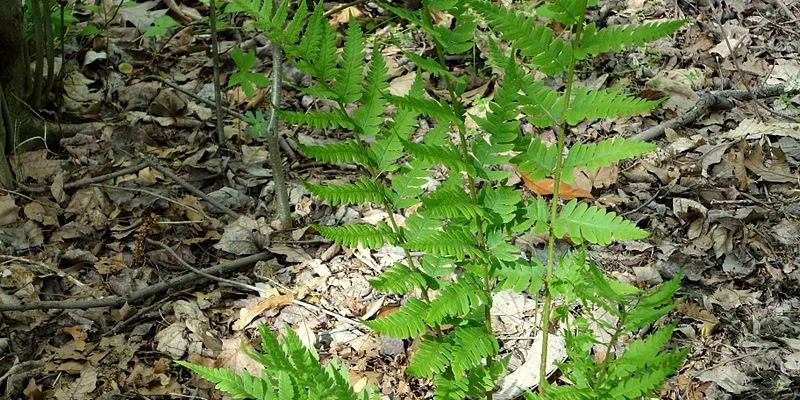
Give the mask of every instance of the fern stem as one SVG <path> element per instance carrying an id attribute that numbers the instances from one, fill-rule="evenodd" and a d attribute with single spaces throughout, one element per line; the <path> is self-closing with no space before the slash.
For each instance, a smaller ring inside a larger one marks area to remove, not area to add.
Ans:
<path id="1" fill-rule="evenodd" d="M 548 226 L 548 235 L 547 264 L 543 282 L 545 294 L 541 323 L 542 335 L 542 342 L 540 366 L 539 371 L 540 375 L 539 390 L 543 391 L 547 383 L 547 369 L 549 333 L 552 303 L 552 296 L 550 284 L 553 274 L 556 260 L 555 247 L 555 226 L 558 214 L 559 195 L 563 169 L 564 159 L 563 153 L 565 146 L 566 137 L 569 127 L 563 116 L 569 108 L 571 95 L 574 84 L 576 72 L 576 59 L 574 55 L 574 51 L 580 43 L 584 25 L 584 21 L 582 17 L 575 27 L 575 33 L 571 41 L 573 52 L 569 67 L 566 73 L 566 85 L 564 95 L 564 102 L 561 120 L 557 132 L 556 154 L 558 154 L 553 172 L 553 195 L 550 206 L 550 218 Z M 587 0 L 581 0 L 581 14 L 585 14 Z"/>

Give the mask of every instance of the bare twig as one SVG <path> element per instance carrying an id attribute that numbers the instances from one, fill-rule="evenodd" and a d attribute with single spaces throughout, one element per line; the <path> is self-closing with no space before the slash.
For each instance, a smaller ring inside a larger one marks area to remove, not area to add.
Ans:
<path id="1" fill-rule="evenodd" d="M 367 1 L 365 0 L 355 0 L 347 3 L 341 4 L 325 12 L 323 16 L 328 17 L 346 9 L 350 7 L 357 6 Z"/>
<path id="2" fill-rule="evenodd" d="M 143 80 L 154 80 L 166 85 L 191 98 L 211 107 L 216 107 L 215 102 L 198 96 L 195 94 L 184 89 L 170 81 L 155 75 L 142 77 Z M 288 158 L 293 160 L 297 159 L 297 155 L 295 151 L 287 141 L 282 136 L 280 139 L 280 146 L 284 153 Z M 229 108 L 225 107 L 221 107 L 222 111 L 233 117 L 241 120 L 245 118 L 245 115 Z"/>
<path id="3" fill-rule="evenodd" d="M 125 175 L 136 172 L 148 166 L 150 164 L 143 162 L 138 164 L 119 170 L 95 177 L 82 179 L 77 181 L 67 183 L 63 186 L 65 190 L 69 190 L 97 183 L 99 183 Z M 41 193 L 49 191 L 49 187 L 43 186 L 33 186 L 19 185 L 22 190 L 33 193 Z"/>
<path id="4" fill-rule="evenodd" d="M 15 304 L 0 303 L 0 311 L 22 311 L 36 309 L 44 310 L 51 309 L 86 309 L 104 307 L 119 307 L 127 303 L 131 304 L 144 298 L 162 293 L 169 289 L 186 285 L 190 283 L 207 279 L 206 277 L 192 272 L 166 281 L 160 282 L 124 296 L 119 296 L 97 299 L 79 300 L 46 301 Z M 259 261 L 265 261 L 273 256 L 268 252 L 263 252 L 200 270 L 208 275 L 220 275 L 241 268 L 252 265 Z"/>
<path id="5" fill-rule="evenodd" d="M 0 260 L 6 260 L 19 262 L 34 265 L 47 270 L 62 278 L 66 278 L 72 282 L 77 286 L 82 287 L 87 287 L 87 285 L 80 281 L 76 278 L 72 276 L 67 274 L 55 267 L 49 265 L 45 263 L 41 262 L 20 257 L 17 257 L 9 255 L 0 255 Z"/>
<path id="6" fill-rule="evenodd" d="M 139 153 L 138 156 L 144 160 L 148 165 L 162 173 L 192 193 L 200 197 L 207 202 L 225 213 L 234 219 L 238 219 L 240 215 L 218 201 L 187 182 L 165 167 L 145 154 Z"/>
<path id="7" fill-rule="evenodd" d="M 217 13 L 215 0 L 210 0 L 209 4 L 210 16 L 210 26 L 212 47 L 213 81 L 215 101 L 216 127 L 218 144 L 222 145 L 225 140 L 221 100 L 220 77 L 220 71 L 219 50 L 217 34 L 216 17 Z"/>
<path id="8" fill-rule="evenodd" d="M 214 280 L 227 285 L 253 291 L 263 296 L 263 290 L 255 286 L 207 274 L 195 268 L 182 259 L 174 250 L 165 244 L 148 238 L 148 243 L 159 246 L 166 251 L 183 267 L 197 274 L 199 274 L 209 279 Z M 365 324 L 350 318 L 300 300 L 293 299 L 292 303 L 304 307 L 313 311 L 322 313 L 346 322 L 354 326 L 369 329 Z M 359 331 L 360 334 L 364 333 Z"/>
<path id="9" fill-rule="evenodd" d="M 645 141 L 653 140 L 663 135 L 666 129 L 674 129 L 688 125 L 696 121 L 708 111 L 714 109 L 726 109 L 734 107 L 731 99 L 744 100 L 750 100 L 752 95 L 758 98 L 776 97 L 784 93 L 792 96 L 800 93 L 800 89 L 796 88 L 787 90 L 783 84 L 776 84 L 774 85 L 765 85 L 756 89 L 752 92 L 745 90 L 721 90 L 702 93 L 700 99 L 689 111 L 675 118 L 665 121 L 638 134 L 632 136 L 633 139 Z"/>
<path id="10" fill-rule="evenodd" d="M 783 0 L 774 0 L 774 1 L 778 6 L 786 15 L 789 18 L 790 22 L 794 22 L 798 29 L 800 29 L 800 19 L 797 18 L 794 14 L 787 6 Z"/>

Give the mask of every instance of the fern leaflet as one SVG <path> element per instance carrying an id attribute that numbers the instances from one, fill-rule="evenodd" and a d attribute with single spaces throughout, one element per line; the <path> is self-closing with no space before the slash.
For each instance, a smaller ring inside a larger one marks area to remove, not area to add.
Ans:
<path id="1" fill-rule="evenodd" d="M 422 377 L 432 377 L 445 371 L 449 365 L 451 359 L 449 359 L 452 346 L 447 339 L 447 337 L 439 338 L 426 335 L 420 343 L 418 348 L 410 362 L 406 368 L 406 373 L 413 376 Z"/>
<path id="2" fill-rule="evenodd" d="M 485 328 L 481 326 L 473 327 L 458 327 L 449 335 L 452 339 L 451 356 L 453 372 L 455 376 L 462 376 L 463 373 L 479 365 L 481 361 L 487 358 L 492 357 L 499 353 L 499 345 L 495 337 L 491 334 L 486 332 Z"/>
<path id="3" fill-rule="evenodd" d="M 465 275 L 460 278 L 458 282 L 453 283 L 442 289 L 438 296 L 430 302 L 430 308 L 424 320 L 433 326 L 442 323 L 446 317 L 451 316 L 457 317 L 465 315 L 479 306 L 488 303 L 488 299 L 474 276 L 470 275 Z"/>
<path id="4" fill-rule="evenodd" d="M 567 236 L 578 244 L 584 241 L 596 244 L 605 245 L 609 244 L 614 240 L 624 240 L 641 239 L 649 236 L 648 232 L 637 227 L 632 223 L 624 219 L 613 212 L 608 212 L 602 209 L 572 200 L 561 209 L 553 227 L 555 235 L 560 238 Z"/>
<path id="5" fill-rule="evenodd" d="M 577 88 L 572 99 L 569 110 L 565 113 L 564 118 L 568 124 L 573 125 L 585 120 L 593 120 L 599 118 L 604 118 L 637 115 L 651 110 L 661 102 L 659 101 L 651 101 L 635 97 L 628 96 L 616 90 L 592 90 L 585 88 Z"/>
<path id="6" fill-rule="evenodd" d="M 598 29 L 595 23 L 591 23 L 585 26 L 581 43 L 575 54 L 577 59 L 583 59 L 591 55 L 595 55 L 613 50 L 618 51 L 627 46 L 640 45 L 653 40 L 670 35 L 685 24 L 686 20 L 670 20 L 666 21 L 648 23 L 638 26 L 632 26 L 628 25 L 620 26 L 612 26 Z"/>
<path id="7" fill-rule="evenodd" d="M 461 227 L 450 226 L 443 231 L 436 231 L 425 237 L 413 240 L 410 240 L 403 244 L 403 247 L 412 250 L 424 251 L 443 256 L 451 256 L 459 259 L 463 259 L 467 256 L 480 259 L 486 259 L 486 255 L 481 249 L 476 246 L 475 238 L 465 229 Z"/>
<path id="8" fill-rule="evenodd" d="M 409 300 L 398 310 L 386 316 L 370 321 L 363 321 L 366 325 L 382 334 L 398 338 L 412 338 L 417 336 L 425 331 L 425 325 L 423 317 L 429 310 L 429 306 L 416 298 L 409 298 Z"/>
<path id="9" fill-rule="evenodd" d="M 347 34 L 342 56 L 341 66 L 337 72 L 336 78 L 334 82 L 333 89 L 337 96 L 339 102 L 343 104 L 353 103 L 359 100 L 362 96 L 361 85 L 361 80 L 363 75 L 364 59 L 364 40 L 360 26 L 352 19 L 348 26 Z"/>
<path id="10" fill-rule="evenodd" d="M 339 111 L 321 112 L 302 112 L 277 110 L 280 117 L 288 123 L 293 124 L 300 124 L 319 129 L 334 128 L 340 127 L 351 130 L 355 129 L 348 117 Z"/>
<path id="11" fill-rule="evenodd" d="M 308 156 L 322 162 L 344 164 L 350 163 L 365 166 L 374 166 L 375 162 L 368 150 L 358 142 L 352 139 L 350 139 L 337 143 L 321 145 L 299 145 L 300 149 Z"/>
<path id="12" fill-rule="evenodd" d="M 384 293 L 405 294 L 415 289 L 423 289 L 427 288 L 426 277 L 423 273 L 414 270 L 403 264 L 397 263 L 385 271 L 378 277 L 369 281 L 370 285 L 377 290 Z"/>
<path id="13" fill-rule="evenodd" d="M 360 246 L 367 248 L 378 248 L 382 246 L 386 243 L 393 244 L 397 243 L 396 235 L 392 231 L 390 227 L 384 223 L 380 223 L 378 226 L 374 226 L 365 224 L 355 224 L 339 226 L 321 226 L 315 225 L 315 228 L 325 237 L 343 246 L 354 248 Z"/>
<path id="14" fill-rule="evenodd" d="M 590 144 L 576 143 L 570 148 L 563 165 L 564 170 L 570 171 L 575 168 L 585 168 L 591 170 L 612 165 L 621 160 L 640 155 L 655 150 L 657 146 L 647 142 L 617 137 Z M 570 172 L 565 175 L 570 176 Z"/>
<path id="15" fill-rule="evenodd" d="M 304 185 L 309 192 L 332 205 L 341 205 L 371 203 L 379 204 L 385 199 L 384 195 L 383 186 L 365 177 L 363 177 L 351 184 L 339 184 L 319 185 L 305 182 Z"/>

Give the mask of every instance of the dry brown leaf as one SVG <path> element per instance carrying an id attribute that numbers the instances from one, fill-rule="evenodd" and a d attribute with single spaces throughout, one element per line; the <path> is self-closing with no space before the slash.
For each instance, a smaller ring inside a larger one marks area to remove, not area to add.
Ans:
<path id="1" fill-rule="evenodd" d="M 554 187 L 554 179 L 546 178 L 534 181 L 528 178 L 526 174 L 519 172 L 525 186 L 527 188 L 534 193 L 541 196 L 552 195 Z M 593 198 L 591 192 L 581 188 L 576 188 L 562 182 L 559 191 L 559 198 L 565 200 L 569 200 L 577 198 Z"/>

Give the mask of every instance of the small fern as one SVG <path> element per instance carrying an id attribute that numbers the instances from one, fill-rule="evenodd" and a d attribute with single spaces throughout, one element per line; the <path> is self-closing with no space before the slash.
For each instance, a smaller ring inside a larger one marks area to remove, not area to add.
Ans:
<path id="1" fill-rule="evenodd" d="M 245 352 L 265 367 L 258 378 L 245 371 L 239 373 L 223 368 L 211 368 L 183 361 L 176 361 L 176 363 L 193 371 L 202 377 L 216 384 L 216 388 L 225 392 L 238 399 L 279 400 L 376 400 L 381 397 L 370 386 L 360 393 L 356 393 L 350 385 L 347 371 L 338 366 L 334 361 L 322 368 L 315 351 L 304 347 L 298 336 L 291 330 L 286 330 L 286 338 L 282 346 L 270 330 L 262 324 L 259 329 L 262 340 L 262 348 L 261 352 L 248 349 L 243 346 Z"/>

